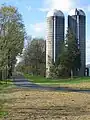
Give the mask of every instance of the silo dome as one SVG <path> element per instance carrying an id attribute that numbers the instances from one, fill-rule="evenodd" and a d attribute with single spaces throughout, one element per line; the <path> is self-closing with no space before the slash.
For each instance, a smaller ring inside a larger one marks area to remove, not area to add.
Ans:
<path id="1" fill-rule="evenodd" d="M 70 16 L 76 15 L 76 10 L 80 16 L 81 15 L 85 16 L 85 14 L 83 10 L 79 9 L 72 9 L 69 13 Z"/>
<path id="2" fill-rule="evenodd" d="M 47 15 L 47 17 L 55 16 L 59 16 L 64 17 L 64 15 L 62 11 L 54 9 L 54 10 L 49 11 Z"/>
<path id="3" fill-rule="evenodd" d="M 83 10 L 79 9 L 78 12 L 79 10 L 79 15 L 81 15 L 85 16 L 85 12 Z"/>

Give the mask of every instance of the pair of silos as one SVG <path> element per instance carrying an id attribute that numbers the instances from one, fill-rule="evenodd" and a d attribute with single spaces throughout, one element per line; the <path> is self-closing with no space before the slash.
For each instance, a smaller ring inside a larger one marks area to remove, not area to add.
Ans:
<path id="1" fill-rule="evenodd" d="M 59 56 L 62 51 L 62 46 L 64 42 L 65 30 L 65 18 L 63 12 L 59 10 L 53 10 L 49 12 L 48 11 L 47 18 L 47 30 L 46 47 L 46 76 L 48 79 L 50 71 L 50 66 L 53 64 L 51 63 L 55 63 Z M 81 55 L 81 67 L 79 71 L 78 72 L 78 76 L 84 76 L 85 74 L 85 70 L 86 54 L 86 32 L 85 34 L 86 28 L 86 20 L 85 13 L 81 10 L 74 9 L 76 10 L 72 10 L 68 16 L 68 29 L 70 29 L 72 31 L 76 38 L 78 48 L 80 49 Z"/>

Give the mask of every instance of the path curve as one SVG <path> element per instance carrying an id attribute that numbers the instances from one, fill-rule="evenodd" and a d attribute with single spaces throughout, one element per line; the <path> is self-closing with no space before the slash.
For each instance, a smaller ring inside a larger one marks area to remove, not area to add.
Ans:
<path id="1" fill-rule="evenodd" d="M 44 90 L 57 91 L 62 91 L 66 92 L 64 91 L 69 92 L 85 92 L 83 93 L 87 92 L 90 93 L 90 89 L 76 89 L 65 87 L 55 87 L 43 86 L 30 82 L 22 75 L 20 74 L 16 75 L 15 73 L 12 77 L 14 83 L 17 87 L 22 88 L 28 88 L 37 89 Z"/>

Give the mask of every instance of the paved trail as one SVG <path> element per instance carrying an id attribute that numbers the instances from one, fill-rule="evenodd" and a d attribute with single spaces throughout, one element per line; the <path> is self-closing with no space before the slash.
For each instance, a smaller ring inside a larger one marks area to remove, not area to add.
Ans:
<path id="1" fill-rule="evenodd" d="M 13 75 L 13 78 L 12 76 L 14 84 L 18 87 L 22 88 L 26 88 L 39 89 L 44 90 L 57 91 L 61 91 L 74 92 L 88 92 L 89 94 L 90 90 L 90 89 L 82 89 L 84 90 L 80 89 L 76 89 L 65 87 L 49 87 L 38 85 L 34 83 L 28 81 L 23 75 L 19 74 L 17 75 Z"/>

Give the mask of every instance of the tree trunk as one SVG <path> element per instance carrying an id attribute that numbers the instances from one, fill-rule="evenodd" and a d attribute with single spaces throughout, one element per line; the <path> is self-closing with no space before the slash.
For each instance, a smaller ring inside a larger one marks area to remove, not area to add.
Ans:
<path id="1" fill-rule="evenodd" d="M 2 80 L 2 70 L 0 70 L 0 80 Z"/>
<path id="2" fill-rule="evenodd" d="M 73 79 L 73 70 L 71 68 L 71 79 Z"/>

